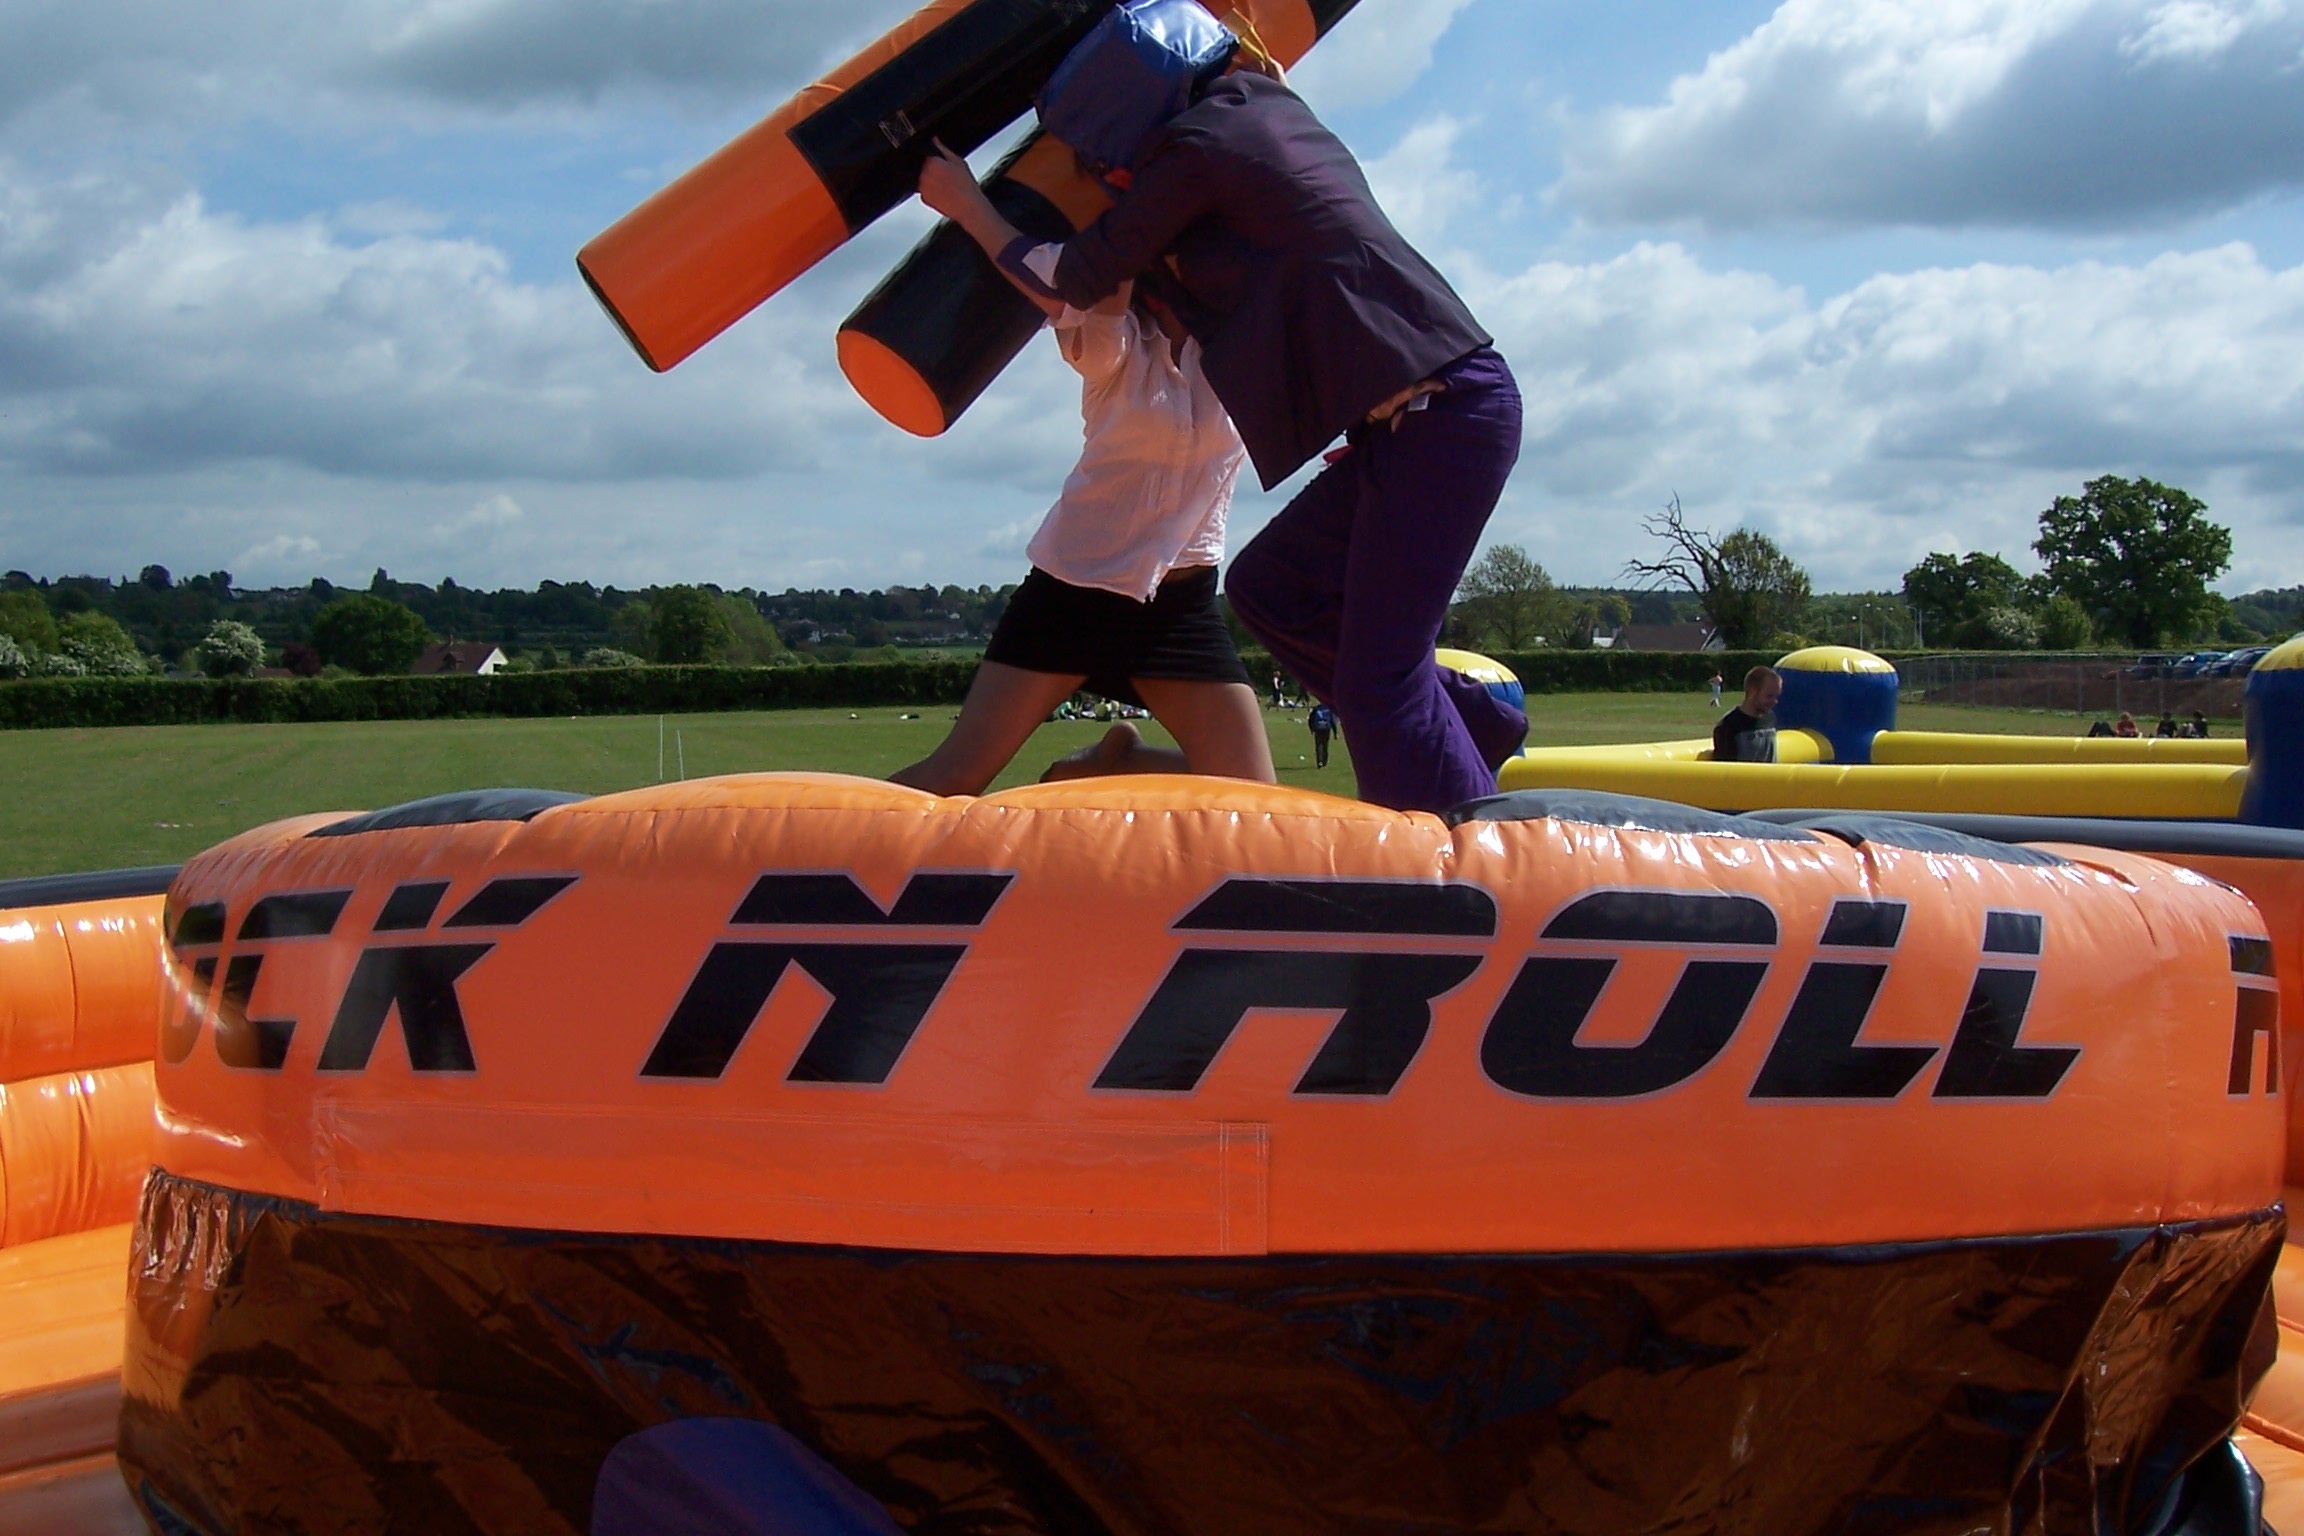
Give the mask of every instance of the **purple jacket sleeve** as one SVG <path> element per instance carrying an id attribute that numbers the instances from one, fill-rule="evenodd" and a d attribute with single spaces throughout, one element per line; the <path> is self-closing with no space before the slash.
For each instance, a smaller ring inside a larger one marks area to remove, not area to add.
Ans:
<path id="1" fill-rule="evenodd" d="M 1062 296 L 1051 286 L 1032 259 L 1035 252 L 1043 249 L 1058 250 L 1062 248 L 1034 240 L 1028 236 L 1019 236 L 1002 249 L 996 259 L 996 265 L 1028 291 L 1052 302 L 1062 302 Z"/>
<path id="2" fill-rule="evenodd" d="M 1172 248 L 1181 232 L 1220 199 L 1224 170 L 1206 151 L 1196 134 L 1177 134 L 1136 172 L 1133 184 L 1096 222 L 1064 244 L 1053 282 L 1056 297 L 1078 309 L 1086 309 L 1110 295 Z"/>

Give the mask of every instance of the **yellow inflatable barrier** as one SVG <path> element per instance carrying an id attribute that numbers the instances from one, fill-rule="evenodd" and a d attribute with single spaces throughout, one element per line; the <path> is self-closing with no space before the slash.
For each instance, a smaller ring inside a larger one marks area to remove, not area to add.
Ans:
<path id="1" fill-rule="evenodd" d="M 2249 759 L 2244 739 L 2136 738 L 1893 731 L 1883 731 L 1872 737 L 1871 762 L 1882 765 L 2065 763 L 2075 764 L 2148 763 L 2216 764 L 2245 767 Z"/>
<path id="2" fill-rule="evenodd" d="M 1880 811 L 1915 810 L 1987 814 L 2229 820 L 2238 816 L 2249 770 L 2199 763 L 2058 765 L 2045 763 L 1868 765 L 1731 764 L 1637 757 L 1614 749 L 1554 749 L 1509 759 L 1499 775 L 1499 790 L 1573 789 L 1636 795 L 1732 813 L 1789 806 Z"/>

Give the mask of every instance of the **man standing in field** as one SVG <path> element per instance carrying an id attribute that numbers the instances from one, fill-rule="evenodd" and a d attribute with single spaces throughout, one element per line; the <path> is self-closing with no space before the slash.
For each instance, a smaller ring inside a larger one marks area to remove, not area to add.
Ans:
<path id="1" fill-rule="evenodd" d="M 1746 674 L 1744 698 L 1720 719 L 1713 733 L 1713 761 L 1771 763 L 1775 757 L 1776 726 L 1774 710 L 1782 691 L 1782 676 L 1772 667 L 1755 666 Z"/>

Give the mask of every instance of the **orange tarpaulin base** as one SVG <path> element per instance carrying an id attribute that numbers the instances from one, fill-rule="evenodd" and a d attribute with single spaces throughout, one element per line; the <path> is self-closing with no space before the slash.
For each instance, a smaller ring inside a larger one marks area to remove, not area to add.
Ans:
<path id="1" fill-rule="evenodd" d="M 775 1425 L 914 1532 L 1110 1533 L 1114 1536 L 1367 1536 L 1401 1530 L 1630 1532 L 1703 1526 L 1717 1536 L 2029 1529 L 2145 1529 L 2179 1469 L 2211 1463 L 2269 1349 L 2262 1308 L 2280 1212 L 2228 1223 L 1838 1250 L 1589 1256 L 1022 1257 L 501 1230 L 346 1214 L 156 1175 L 140 1223 L 120 1454 L 147 1498 L 195 1532 L 598 1532 L 612 1460 L 670 1426 Z"/>

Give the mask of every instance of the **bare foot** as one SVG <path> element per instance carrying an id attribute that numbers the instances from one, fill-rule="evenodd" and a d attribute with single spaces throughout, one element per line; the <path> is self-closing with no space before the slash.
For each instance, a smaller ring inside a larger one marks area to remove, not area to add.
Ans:
<path id="1" fill-rule="evenodd" d="M 1131 758 L 1145 746 L 1138 729 L 1130 722 L 1116 723 L 1095 743 L 1058 758 L 1043 774 L 1039 782 L 1048 783 L 1121 773 Z"/>

